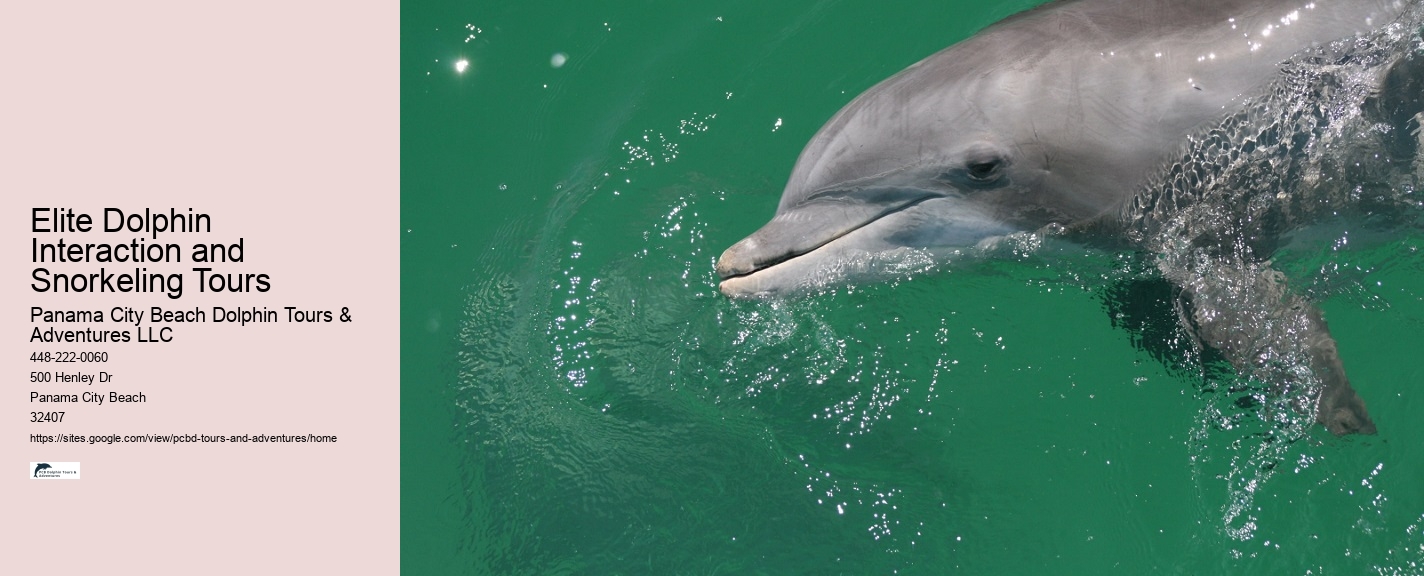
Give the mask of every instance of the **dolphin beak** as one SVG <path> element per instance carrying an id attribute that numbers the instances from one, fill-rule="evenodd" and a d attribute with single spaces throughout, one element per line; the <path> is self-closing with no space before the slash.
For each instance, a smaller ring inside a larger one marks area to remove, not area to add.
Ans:
<path id="1" fill-rule="evenodd" d="M 862 191 L 851 194 L 823 194 L 809 202 L 779 212 L 773 219 L 751 235 L 728 248 L 717 261 L 716 270 L 723 280 L 749 275 L 808 253 L 890 214 L 901 211 L 941 194 L 924 191 L 899 189 L 868 195 Z"/>
<path id="2" fill-rule="evenodd" d="M 798 204 L 780 209 L 774 218 L 757 231 L 724 251 L 716 265 L 722 294 L 736 298 L 756 298 L 805 291 L 860 275 L 878 276 L 877 266 L 894 265 L 896 259 L 911 253 L 948 249 L 956 251 L 974 247 L 986 240 L 1022 229 L 1001 219 L 993 207 L 956 191 L 919 189 L 903 187 L 881 187 L 819 193 Z"/>

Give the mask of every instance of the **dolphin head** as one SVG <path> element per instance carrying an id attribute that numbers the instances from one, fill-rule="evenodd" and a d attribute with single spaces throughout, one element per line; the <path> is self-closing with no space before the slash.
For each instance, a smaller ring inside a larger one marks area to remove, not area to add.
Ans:
<path id="1" fill-rule="evenodd" d="M 1023 39 L 1008 50 L 989 50 L 985 43 L 1004 42 L 993 34 L 953 46 L 882 82 L 852 101 L 824 126 L 801 153 L 773 218 L 756 232 L 727 249 L 717 263 L 723 293 L 734 297 L 782 294 L 812 289 L 859 277 L 883 276 L 886 268 L 875 264 L 914 254 L 943 260 L 1011 233 L 1035 231 L 1052 224 L 1070 225 L 1101 215 L 1118 200 L 1132 159 L 1143 154 L 1129 138 L 1095 141 L 1091 115 L 1064 109 L 1063 100 L 1074 98 L 1061 80 L 1074 73 L 1054 69 L 1058 57 L 1037 40 Z"/>
<path id="2" fill-rule="evenodd" d="M 1230 65 L 1195 58 L 1197 51 L 1225 51 L 1238 32 L 1205 33 L 1221 19 L 1195 14 L 1193 4 L 1163 3 L 1161 18 L 1107 3 L 1054 3 L 1011 17 L 896 74 L 855 98 L 823 127 L 800 154 L 772 221 L 726 251 L 717 264 L 723 293 L 736 297 L 818 288 L 856 275 L 876 277 L 884 271 L 869 263 L 910 254 L 952 258 L 991 239 L 1016 232 L 1034 232 L 1054 223 L 1075 231 L 1108 220 L 1181 145 L 1184 137 L 1259 86 L 1287 52 L 1241 56 Z"/>

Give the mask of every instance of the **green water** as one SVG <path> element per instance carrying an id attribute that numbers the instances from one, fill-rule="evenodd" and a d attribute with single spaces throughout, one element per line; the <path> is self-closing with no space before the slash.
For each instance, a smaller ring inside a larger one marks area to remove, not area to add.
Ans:
<path id="1" fill-rule="evenodd" d="M 781 303 L 730 301 L 716 294 L 713 259 L 770 217 L 798 151 L 831 114 L 873 83 L 1033 2 L 899 5 L 828 1 L 669 6 L 663 3 L 406 3 L 402 15 L 402 566 L 407 574 L 1424 574 L 1424 421 L 1416 388 L 1424 376 L 1424 234 L 1334 227 L 1283 256 L 1281 267 L 1321 301 L 1354 385 L 1369 404 L 1379 436 L 1336 439 L 1319 430 L 1293 441 L 1274 432 L 1272 411 L 1248 400 L 1265 386 L 1241 381 L 1177 332 L 1170 291 L 1129 257 L 1065 245 L 900 282 Z"/>

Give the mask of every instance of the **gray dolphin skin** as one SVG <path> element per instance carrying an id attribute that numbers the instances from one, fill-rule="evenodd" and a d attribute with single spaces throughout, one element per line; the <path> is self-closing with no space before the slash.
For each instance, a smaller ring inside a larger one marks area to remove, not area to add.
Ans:
<path id="1" fill-rule="evenodd" d="M 1156 266 L 1192 300 L 1182 325 L 1202 343 L 1221 351 L 1239 370 L 1310 399 L 1298 407 L 1336 434 L 1374 433 L 1375 427 L 1348 380 L 1321 314 L 1270 268 L 1271 238 L 1287 234 L 1312 214 L 1336 211 L 1361 189 L 1412 190 L 1418 185 L 1424 55 L 1418 54 L 1420 0 L 1065 0 L 1020 13 L 921 61 L 859 95 L 826 123 L 801 152 L 771 221 L 725 251 L 716 265 L 722 293 L 732 297 L 774 297 L 895 275 L 894 261 L 949 261 L 1021 234 L 1063 235 L 1158 254 Z M 1309 373 L 1280 366 L 1289 359 Z"/>

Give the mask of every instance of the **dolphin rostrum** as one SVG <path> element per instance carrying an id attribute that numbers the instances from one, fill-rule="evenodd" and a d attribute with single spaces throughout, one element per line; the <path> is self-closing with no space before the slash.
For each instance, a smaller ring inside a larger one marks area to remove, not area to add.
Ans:
<path id="1" fill-rule="evenodd" d="M 945 260 L 986 247 L 1011 234 L 1038 233 L 1113 242 L 1159 255 L 1155 265 L 1192 300 L 1182 323 L 1201 343 L 1221 351 L 1237 368 L 1311 400 L 1298 406 L 1335 434 L 1374 433 L 1375 426 L 1346 378 L 1333 340 L 1317 308 L 1289 290 L 1268 262 L 1274 242 L 1313 215 L 1329 213 L 1364 190 L 1413 190 L 1419 179 L 1424 53 L 1419 49 L 1420 0 L 1061 0 L 1015 15 L 910 67 L 857 96 L 824 126 L 802 150 L 772 221 L 726 250 L 717 263 L 723 293 L 737 298 L 810 291 L 857 278 L 886 275 L 879 263 L 912 254 Z M 1380 207 L 1401 196 L 1382 191 Z"/>

